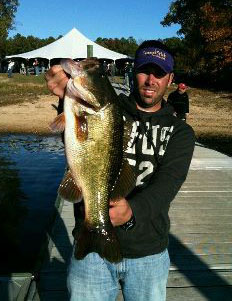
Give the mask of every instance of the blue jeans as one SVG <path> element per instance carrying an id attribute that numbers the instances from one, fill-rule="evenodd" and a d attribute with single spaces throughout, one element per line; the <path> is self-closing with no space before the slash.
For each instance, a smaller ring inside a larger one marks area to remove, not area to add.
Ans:
<path id="1" fill-rule="evenodd" d="M 125 301 L 162 301 L 166 300 L 166 286 L 170 263 L 169 255 L 167 249 L 161 253 L 149 256 L 133 259 L 124 258 L 122 262 L 115 264 L 113 264 L 102 258 L 96 253 L 90 253 L 82 260 L 77 260 L 72 256 L 68 273 L 67 283 L 71 301 L 88 301 L 92 300 L 97 301 L 115 301 L 119 291 L 119 282 L 121 285 L 123 296 Z"/>

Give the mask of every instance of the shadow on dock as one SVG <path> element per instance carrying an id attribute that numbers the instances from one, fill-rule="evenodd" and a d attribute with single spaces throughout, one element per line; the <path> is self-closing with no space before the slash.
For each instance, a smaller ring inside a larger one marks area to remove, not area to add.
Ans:
<path id="1" fill-rule="evenodd" d="M 226 280 L 227 273 L 231 278 L 231 270 L 226 270 L 220 269 L 216 270 L 212 270 L 208 264 L 203 261 L 180 241 L 177 237 L 170 233 L 169 255 L 170 254 L 171 265 L 175 266 L 175 271 L 174 269 L 170 271 L 169 278 L 168 288 L 173 288 L 177 289 L 178 296 L 182 298 L 181 300 L 188 300 L 183 298 L 181 291 L 182 287 L 194 287 L 194 289 L 199 291 L 201 295 L 206 298 L 201 300 L 219 301 L 223 295 L 223 301 L 227 301 L 231 300 L 232 290 L 231 283 Z M 175 299 L 170 298 L 170 300 L 180 300 L 179 298 Z"/>
<path id="2" fill-rule="evenodd" d="M 214 301 L 219 300 L 223 295 L 223 301 L 231 300 L 232 292 L 231 283 L 227 281 L 226 276 L 231 274 L 231 270 L 212 270 L 209 265 L 203 261 L 187 247 L 175 236 L 170 233 L 170 241 L 169 250 L 171 262 L 171 268 L 169 276 L 168 289 L 167 288 L 168 296 L 167 300 L 179 300 L 181 295 L 182 300 L 190 300 L 182 298 L 182 289 L 191 287 L 199 292 L 202 297 L 200 300 L 206 300 Z M 57 300 L 68 300 L 67 287 L 66 288 L 67 268 L 72 251 L 72 244 L 70 240 L 70 228 L 68 231 L 63 219 L 58 211 L 54 231 L 50 234 L 51 240 L 53 243 L 53 252 L 51 252 L 50 247 L 47 248 L 47 259 L 49 255 L 51 257 L 43 268 L 40 276 L 38 288 L 40 299 L 44 301 Z M 119 301 L 123 299 L 121 292 L 117 300 Z M 173 298 L 173 295 L 174 289 L 177 295 L 176 299 Z M 194 299 L 194 295 L 192 300 L 198 300 L 200 299 Z"/>

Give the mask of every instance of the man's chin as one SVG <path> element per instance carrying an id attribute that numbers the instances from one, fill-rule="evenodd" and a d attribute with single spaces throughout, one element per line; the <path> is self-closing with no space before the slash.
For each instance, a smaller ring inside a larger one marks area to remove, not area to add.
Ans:
<path id="1" fill-rule="evenodd" d="M 141 101 L 139 103 L 140 106 L 144 108 L 148 108 L 153 107 L 156 103 L 156 101 L 152 99 L 144 98 L 145 99 L 141 99 Z"/>

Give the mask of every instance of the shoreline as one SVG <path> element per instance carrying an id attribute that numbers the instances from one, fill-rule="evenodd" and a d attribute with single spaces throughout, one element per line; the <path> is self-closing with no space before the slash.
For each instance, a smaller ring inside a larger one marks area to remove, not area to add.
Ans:
<path id="1" fill-rule="evenodd" d="M 58 104 L 58 98 L 55 96 L 40 96 L 38 100 L 31 102 L 26 102 L 18 104 L 3 106 L 0 111 L 0 134 L 25 134 L 48 135 L 55 135 L 50 131 L 49 125 L 54 119 L 57 115 L 57 111 L 56 108 Z"/>
<path id="2" fill-rule="evenodd" d="M 12 134 L 19 135 L 55 136 L 61 134 L 54 133 L 50 130 L 49 125 L 57 115 L 58 97 L 53 95 L 47 95 L 38 97 L 40 98 L 37 100 L 4 106 L 1 107 L 0 112 L 0 136 Z M 223 110 L 214 112 L 215 110 L 208 108 L 203 110 L 192 103 L 190 117 L 187 122 L 191 126 L 192 126 L 196 134 L 197 138 L 196 142 L 203 144 L 205 147 L 210 148 L 225 154 L 228 156 L 232 157 L 231 146 L 232 138 L 230 132 L 230 124 L 231 122 L 227 114 L 223 114 Z M 219 128 L 216 127 L 211 123 L 222 117 L 223 122 L 223 126 Z M 205 125 L 207 125 L 207 130 L 205 130 Z"/>

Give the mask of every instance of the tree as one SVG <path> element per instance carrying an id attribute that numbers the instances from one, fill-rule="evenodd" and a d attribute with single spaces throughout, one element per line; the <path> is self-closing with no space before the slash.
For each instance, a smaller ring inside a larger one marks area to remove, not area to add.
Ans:
<path id="1" fill-rule="evenodd" d="M 14 28 L 14 22 L 15 14 L 17 10 L 18 4 L 19 6 L 18 0 L 0 0 L 0 36 L 1 38 L 5 38 L 8 36 L 8 32 L 9 30 Z"/>
<path id="2" fill-rule="evenodd" d="M 189 58 L 190 57 L 186 56 L 186 50 L 187 48 L 185 40 L 181 38 L 175 37 L 171 37 L 173 38 L 167 38 L 161 41 L 165 44 L 165 46 L 166 44 L 173 54 L 175 58 L 175 71 L 188 71 L 188 68 L 190 64 Z"/>
<path id="3" fill-rule="evenodd" d="M 191 58 L 191 63 L 190 70 L 194 66 L 198 65 L 204 52 L 203 41 L 202 37 L 199 30 L 199 27 L 201 23 L 201 18 L 199 8 L 204 4 L 205 0 L 178 0 L 173 2 L 172 1 L 169 11 L 161 23 L 164 26 L 169 26 L 173 24 L 179 24 L 181 27 L 177 34 L 184 36 L 185 40 L 189 50 L 186 55 Z"/>
<path id="4" fill-rule="evenodd" d="M 16 11 L 19 4 L 18 0 L 0 0 L 0 57 L 2 57 L 5 55 L 5 51 L 6 39 L 8 35 L 9 30 L 13 29 L 14 27 L 14 20 Z"/>
<path id="5" fill-rule="evenodd" d="M 172 24 L 179 24 L 181 27 L 177 34 L 183 35 L 188 49 L 186 53 L 190 60 L 189 59 L 190 64 L 189 69 L 193 69 L 203 72 L 207 71 L 208 75 L 216 78 L 218 72 L 222 73 L 225 69 L 229 70 L 231 68 L 232 34 L 231 22 L 232 16 L 232 0 L 177 0 L 171 3 L 169 11 L 161 23 L 164 26 L 169 26 Z"/>
<path id="6" fill-rule="evenodd" d="M 232 48 L 232 29 L 231 25 L 232 15 L 232 9 L 229 10 L 225 7 L 214 7 L 209 1 L 201 7 L 202 17 L 204 21 L 200 28 L 200 32 L 205 42 L 206 47 L 205 48 L 206 54 L 206 58 L 211 67 L 212 71 L 218 71 L 222 69 L 228 65 L 232 63 L 232 54 L 231 56 Z"/>
<path id="7" fill-rule="evenodd" d="M 19 34 L 17 34 L 12 38 L 10 38 L 6 40 L 6 51 L 7 55 L 11 55 L 15 54 L 22 53 L 34 50 L 40 48 L 49 44 L 55 41 L 56 39 L 52 37 L 47 38 L 45 39 L 41 39 L 30 35 L 30 36 L 25 37 Z"/>
<path id="8" fill-rule="evenodd" d="M 115 38 L 110 38 L 110 39 L 98 37 L 95 42 L 100 45 L 111 50 L 124 54 L 128 55 L 133 57 L 138 46 L 137 42 L 136 41 L 133 37 L 129 37 L 128 39 L 122 38 L 121 39 Z"/>

